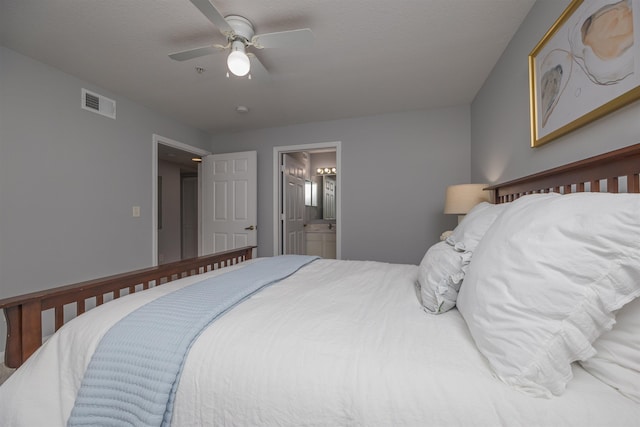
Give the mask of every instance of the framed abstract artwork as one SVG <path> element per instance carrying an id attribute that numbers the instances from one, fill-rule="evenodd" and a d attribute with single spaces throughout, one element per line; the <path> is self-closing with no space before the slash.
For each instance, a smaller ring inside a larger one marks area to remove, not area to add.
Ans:
<path id="1" fill-rule="evenodd" d="M 640 0 L 573 0 L 529 55 L 531 130 L 531 146 L 536 147 L 553 140 L 593 121 L 640 98 Z"/>

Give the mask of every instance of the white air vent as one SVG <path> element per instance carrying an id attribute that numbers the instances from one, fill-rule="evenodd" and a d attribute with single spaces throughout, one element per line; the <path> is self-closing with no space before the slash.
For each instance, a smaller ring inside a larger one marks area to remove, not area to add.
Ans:
<path id="1" fill-rule="evenodd" d="M 86 110 L 90 111 L 115 119 L 116 117 L 116 105 L 115 101 L 98 94 L 94 93 L 83 88 L 82 91 L 81 107 Z"/>

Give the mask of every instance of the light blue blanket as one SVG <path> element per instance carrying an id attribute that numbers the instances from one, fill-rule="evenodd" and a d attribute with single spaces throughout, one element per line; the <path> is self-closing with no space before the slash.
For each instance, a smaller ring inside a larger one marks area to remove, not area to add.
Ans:
<path id="1" fill-rule="evenodd" d="M 102 339 L 93 355 L 85 374 L 67 426 L 170 426 L 175 394 L 186 355 L 193 342 L 208 325 L 238 303 L 267 286 L 287 277 L 318 257 L 302 256 L 280 256 L 271 258 L 259 259 L 243 268 L 201 281 L 150 302 L 131 313 L 112 326 Z"/>

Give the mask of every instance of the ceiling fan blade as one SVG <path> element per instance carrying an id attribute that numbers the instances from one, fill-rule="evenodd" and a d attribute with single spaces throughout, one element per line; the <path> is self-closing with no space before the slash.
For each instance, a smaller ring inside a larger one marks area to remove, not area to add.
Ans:
<path id="1" fill-rule="evenodd" d="M 265 81 L 270 79 L 270 75 L 268 71 L 261 62 L 255 54 L 248 52 L 247 55 L 250 59 L 251 66 L 250 69 L 251 78 L 253 79 Z"/>
<path id="2" fill-rule="evenodd" d="M 308 28 L 302 29 L 268 33 L 254 36 L 251 41 L 251 44 L 258 49 L 267 48 L 304 48 L 312 46 L 314 41 L 314 37 L 312 31 Z"/>
<path id="3" fill-rule="evenodd" d="M 223 46 L 214 45 L 212 46 L 208 46 L 197 48 L 175 53 L 169 55 L 170 58 L 177 61 L 183 61 L 195 58 L 204 56 L 221 51 Z"/>
<path id="4" fill-rule="evenodd" d="M 220 30 L 222 34 L 228 37 L 230 35 L 234 35 L 235 33 L 233 29 L 229 24 L 224 17 L 212 3 L 208 0 L 190 0 L 201 12 L 206 17 Z"/>

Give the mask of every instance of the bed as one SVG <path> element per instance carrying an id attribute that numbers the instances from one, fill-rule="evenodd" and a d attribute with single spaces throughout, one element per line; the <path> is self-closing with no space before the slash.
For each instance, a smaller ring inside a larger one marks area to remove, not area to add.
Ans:
<path id="1" fill-rule="evenodd" d="M 447 241 L 430 246 L 420 266 L 364 261 L 306 259 L 283 277 L 242 295 L 194 337 L 178 370 L 169 419 L 163 418 L 156 425 L 328 426 L 521 425 L 631 426 L 640 424 L 638 329 L 640 313 L 640 260 L 637 223 L 640 196 L 631 193 L 639 193 L 640 144 L 488 188 L 496 204 L 475 207 Z M 252 247 L 77 284 L 0 301 L 8 324 L 5 364 L 19 368 L 0 388 L 0 426 L 91 425 L 76 412 L 90 366 L 114 327 L 147 306 L 174 298 L 210 280 L 222 280 L 257 269 L 261 277 L 271 259 L 252 259 Z M 58 331 L 42 343 L 49 322 Z M 79 316 L 69 321 L 69 305 L 76 306 Z M 515 286 L 504 276 L 515 275 Z M 130 425 L 151 425 L 141 420 Z M 121 419 L 112 425 L 128 425 Z"/>

